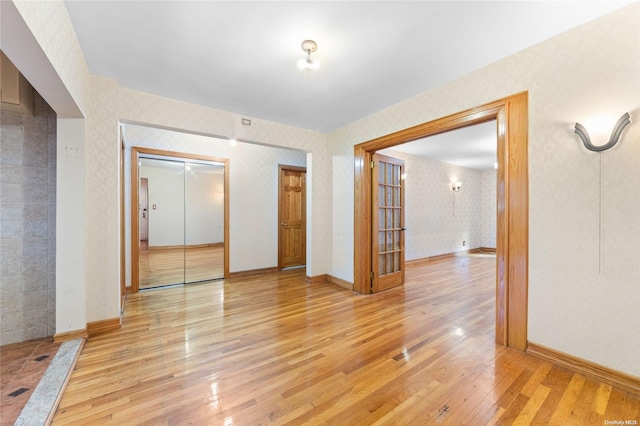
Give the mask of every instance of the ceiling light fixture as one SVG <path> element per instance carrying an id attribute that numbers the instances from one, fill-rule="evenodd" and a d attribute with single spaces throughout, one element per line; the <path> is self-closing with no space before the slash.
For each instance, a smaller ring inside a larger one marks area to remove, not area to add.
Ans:
<path id="1" fill-rule="evenodd" d="M 313 60 L 310 55 L 317 50 L 317 43 L 312 40 L 304 40 L 301 45 L 301 49 L 306 53 L 306 58 L 298 60 L 298 68 L 302 70 L 313 70 L 318 69 L 319 63 L 317 60 Z"/>

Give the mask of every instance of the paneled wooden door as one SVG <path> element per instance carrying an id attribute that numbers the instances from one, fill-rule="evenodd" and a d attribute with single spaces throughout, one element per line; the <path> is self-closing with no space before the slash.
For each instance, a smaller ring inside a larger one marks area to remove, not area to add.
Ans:
<path id="1" fill-rule="evenodd" d="M 279 170 L 279 222 L 278 267 L 283 268 L 306 265 L 306 168 L 280 165 Z"/>
<path id="2" fill-rule="evenodd" d="M 403 284 L 405 280 L 404 215 L 404 161 L 379 154 L 373 154 L 372 191 L 372 265 L 371 292 L 376 293 Z"/>

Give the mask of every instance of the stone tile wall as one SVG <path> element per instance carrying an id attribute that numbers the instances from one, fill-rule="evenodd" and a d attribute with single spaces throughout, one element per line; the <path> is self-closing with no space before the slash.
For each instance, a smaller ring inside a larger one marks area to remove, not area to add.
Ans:
<path id="1" fill-rule="evenodd" d="M 0 115 L 0 258 L 0 345 L 4 345 L 53 335 L 55 331 L 55 274 L 56 224 L 55 220 L 56 202 L 56 114 L 36 92 L 34 116 L 2 108 Z"/>

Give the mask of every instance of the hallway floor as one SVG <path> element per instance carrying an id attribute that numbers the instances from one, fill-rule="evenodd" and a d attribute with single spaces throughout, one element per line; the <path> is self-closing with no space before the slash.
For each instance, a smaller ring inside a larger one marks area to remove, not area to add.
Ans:
<path id="1" fill-rule="evenodd" d="M 61 343 L 53 343 L 53 337 L 48 337 L 7 345 L 0 347 L 0 387 L 1 391 L 0 398 L 0 426 L 13 425 L 25 405 L 59 349 Z"/>

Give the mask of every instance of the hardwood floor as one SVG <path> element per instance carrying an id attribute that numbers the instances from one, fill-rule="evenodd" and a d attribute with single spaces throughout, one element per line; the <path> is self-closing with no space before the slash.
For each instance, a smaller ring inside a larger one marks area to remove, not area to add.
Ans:
<path id="1" fill-rule="evenodd" d="M 330 284 L 306 284 L 303 270 L 291 270 L 257 278 L 234 279 L 128 295 L 122 329 L 89 339 L 85 346 L 56 413 L 53 424 L 185 424 L 210 425 L 307 424 L 349 425 L 484 424 L 604 424 L 605 420 L 636 420 L 639 414 L 640 398 L 522 353 L 494 344 L 495 259 L 485 256 L 461 256 L 413 265 L 407 271 L 407 285 L 364 297 Z"/>
<path id="2" fill-rule="evenodd" d="M 139 250 L 139 274 L 140 278 L 139 287 L 141 289 L 176 284 L 196 282 L 207 280 L 218 279 L 224 277 L 224 247 L 220 245 L 208 247 L 196 247 L 143 250 Z"/>

